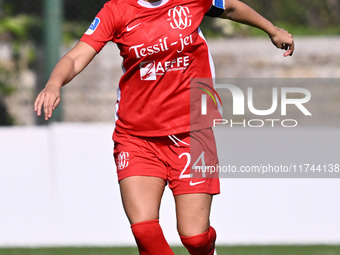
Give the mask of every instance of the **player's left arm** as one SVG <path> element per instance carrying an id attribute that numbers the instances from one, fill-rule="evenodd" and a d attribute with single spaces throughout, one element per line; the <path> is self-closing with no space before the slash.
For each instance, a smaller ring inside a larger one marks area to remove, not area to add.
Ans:
<path id="1" fill-rule="evenodd" d="M 291 34 L 285 30 L 275 26 L 268 20 L 247 5 L 237 0 L 225 0 L 225 9 L 223 13 L 219 18 L 228 19 L 241 23 L 255 27 L 260 29 L 267 33 L 271 39 L 272 43 L 278 48 L 285 50 L 284 57 L 292 56 L 294 49 L 294 41 Z"/>

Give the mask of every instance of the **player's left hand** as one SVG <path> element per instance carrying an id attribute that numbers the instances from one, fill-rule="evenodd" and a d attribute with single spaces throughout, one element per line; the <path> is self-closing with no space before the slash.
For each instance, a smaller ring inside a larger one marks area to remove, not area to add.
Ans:
<path id="1" fill-rule="evenodd" d="M 295 48 L 294 43 L 294 41 L 291 34 L 286 31 L 286 30 L 276 27 L 276 32 L 275 34 L 271 36 L 271 40 L 274 45 L 278 48 L 285 50 L 284 57 L 291 56 L 292 56 Z"/>

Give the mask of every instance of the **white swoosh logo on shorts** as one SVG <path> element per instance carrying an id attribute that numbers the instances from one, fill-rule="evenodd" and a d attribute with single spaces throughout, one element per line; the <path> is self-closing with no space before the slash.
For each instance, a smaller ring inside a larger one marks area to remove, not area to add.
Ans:
<path id="1" fill-rule="evenodd" d="M 126 30 L 128 31 L 128 32 L 132 30 L 138 26 L 142 24 L 143 23 L 140 23 L 136 25 L 131 27 L 127 26 Z"/>
<path id="2" fill-rule="evenodd" d="M 207 181 L 194 182 L 190 181 L 190 186 L 195 186 L 206 182 Z"/>

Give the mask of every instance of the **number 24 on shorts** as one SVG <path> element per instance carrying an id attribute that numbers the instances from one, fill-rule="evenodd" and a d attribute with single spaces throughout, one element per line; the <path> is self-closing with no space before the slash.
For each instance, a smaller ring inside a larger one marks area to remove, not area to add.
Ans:
<path id="1" fill-rule="evenodd" d="M 194 163 L 192 164 L 190 173 L 186 173 L 191 163 L 191 154 L 187 152 L 183 153 L 179 155 L 179 159 L 185 156 L 187 159 L 186 163 L 179 177 L 179 179 L 193 178 L 207 178 L 206 173 L 208 168 L 206 167 L 205 160 L 205 153 L 203 150 L 202 152 Z M 198 163 L 201 162 L 201 163 L 199 166 Z M 209 171 L 208 174 L 210 175 Z"/>

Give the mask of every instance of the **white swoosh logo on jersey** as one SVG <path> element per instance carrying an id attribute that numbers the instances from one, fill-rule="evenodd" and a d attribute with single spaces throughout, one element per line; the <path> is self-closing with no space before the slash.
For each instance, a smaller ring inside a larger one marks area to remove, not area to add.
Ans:
<path id="1" fill-rule="evenodd" d="M 126 30 L 128 31 L 128 32 L 132 30 L 138 26 L 142 24 L 143 23 L 140 23 L 136 25 L 131 27 L 127 26 Z"/>
<path id="2" fill-rule="evenodd" d="M 194 182 L 190 181 L 190 186 L 195 186 L 203 183 L 207 181 Z"/>

